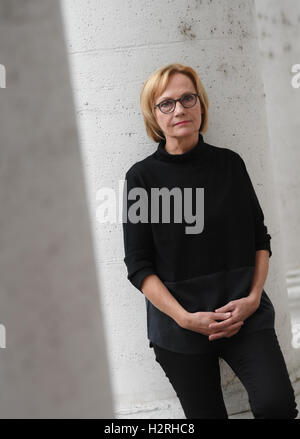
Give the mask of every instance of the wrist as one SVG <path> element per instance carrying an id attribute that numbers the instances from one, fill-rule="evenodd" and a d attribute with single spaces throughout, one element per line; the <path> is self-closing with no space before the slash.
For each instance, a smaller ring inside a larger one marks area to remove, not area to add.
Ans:
<path id="1" fill-rule="evenodd" d="M 258 308 L 260 304 L 261 296 L 262 295 L 257 293 L 253 291 L 252 292 L 251 291 L 247 297 L 248 301 L 256 308 Z"/>
<path id="2" fill-rule="evenodd" d="M 182 327 L 182 328 L 186 328 L 188 325 L 190 314 L 189 312 L 185 311 L 181 313 L 176 321 L 178 325 Z"/>

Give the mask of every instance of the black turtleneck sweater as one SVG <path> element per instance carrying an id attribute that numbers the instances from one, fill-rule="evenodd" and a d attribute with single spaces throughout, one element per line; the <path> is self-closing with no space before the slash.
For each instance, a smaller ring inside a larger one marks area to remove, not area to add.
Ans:
<path id="1" fill-rule="evenodd" d="M 127 268 L 129 281 L 141 292 L 141 283 L 148 274 L 156 274 L 176 299 L 188 312 L 213 311 L 231 301 L 249 295 L 255 266 L 255 254 L 257 250 L 267 249 L 271 258 L 270 236 L 264 223 L 264 216 L 242 157 L 231 149 L 213 146 L 204 142 L 203 137 L 200 133 L 198 143 L 190 150 L 181 154 L 170 154 L 165 149 L 165 139 L 159 143 L 156 152 L 137 162 L 126 172 L 123 196 L 123 229 L 125 256 L 124 261 Z M 166 349 L 183 353 L 198 353 L 207 351 L 212 342 L 208 340 L 208 336 L 180 327 L 171 317 L 157 309 L 145 296 L 147 313 L 147 335 L 152 348 L 152 342 Z M 170 196 L 170 221 L 165 222 L 162 213 L 162 204 L 166 207 L 166 197 L 160 205 L 158 222 L 152 221 L 151 211 L 155 210 L 151 193 L 153 188 L 166 188 L 170 191 L 174 188 L 179 188 L 182 195 L 181 209 L 182 221 L 175 220 L 175 203 Z M 275 312 L 273 305 L 264 289 L 259 307 L 244 323 L 238 333 L 245 333 L 274 327 Z M 134 223 L 126 219 L 130 209 L 137 208 L 136 215 L 142 212 L 138 207 L 140 197 L 129 200 L 128 195 L 130 190 L 135 187 L 143 187 L 148 197 L 148 221 Z M 192 223 L 190 218 L 194 214 L 197 219 Z M 188 192 L 192 193 L 189 203 Z M 185 193 L 184 188 L 192 188 Z"/>

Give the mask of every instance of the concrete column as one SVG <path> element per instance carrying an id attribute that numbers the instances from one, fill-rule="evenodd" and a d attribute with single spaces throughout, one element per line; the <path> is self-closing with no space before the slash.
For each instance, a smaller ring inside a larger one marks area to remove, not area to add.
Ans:
<path id="1" fill-rule="evenodd" d="M 6 347 L 0 349 L 0 418 L 111 418 L 113 413 L 109 371 L 104 334 L 103 317 L 101 312 L 86 191 L 71 91 L 61 18 L 60 3 L 56 0 L 47 1 L 33 0 L 2 0 L 0 4 L 0 63 L 6 67 L 6 88 L 1 90 L 0 121 L 1 143 L 0 176 L 0 203 L 1 207 L 0 234 L 0 322 L 6 328 Z"/>
<path id="2" fill-rule="evenodd" d="M 300 229 L 300 207 L 299 203 L 300 195 L 300 175 L 299 171 L 300 155 L 299 143 L 300 129 L 299 121 L 300 107 L 300 89 L 293 88 L 291 79 L 296 74 L 292 72 L 292 66 L 300 63 L 299 49 L 300 43 L 300 3 L 296 0 L 285 2 L 278 0 L 257 0 L 256 5 L 258 29 L 264 81 L 270 141 L 274 159 L 274 168 L 276 172 L 276 182 L 278 194 L 278 202 L 283 238 L 283 248 L 285 255 L 285 262 L 286 270 L 300 269 L 300 247 L 299 243 Z"/>
<path id="3" fill-rule="evenodd" d="M 300 105 L 300 88 L 293 88 L 293 78 L 295 74 L 292 69 L 293 65 L 300 64 L 299 50 L 300 32 L 300 6 L 299 1 L 295 0 L 284 2 L 277 0 L 256 0 L 257 19 L 263 75 L 266 97 L 266 103 L 270 140 L 274 161 L 274 166 L 282 233 L 282 249 L 284 257 L 284 266 L 288 289 L 293 336 L 293 345 L 295 349 L 295 368 L 300 370 L 300 250 L 299 242 L 300 226 L 300 181 L 299 168 L 300 156 L 299 145 L 300 127 L 299 123 Z M 300 394 L 299 371 L 296 386 Z"/>
<path id="4" fill-rule="evenodd" d="M 96 199 L 97 191 L 106 186 L 116 188 L 131 164 L 153 152 L 158 147 L 147 138 L 139 105 L 139 95 L 143 83 L 150 73 L 159 67 L 172 62 L 179 62 L 190 65 L 197 70 L 210 98 L 210 129 L 204 137 L 207 142 L 237 151 L 243 156 L 265 214 L 265 221 L 272 236 L 273 253 L 268 279 L 265 288 L 276 307 L 276 327 L 289 370 L 293 371 L 293 353 L 291 347 L 291 332 L 284 273 L 279 222 L 274 185 L 272 156 L 269 144 L 264 92 L 258 46 L 254 4 L 252 0 L 216 0 L 188 1 L 177 0 L 170 2 L 134 0 L 128 1 L 89 0 L 89 7 L 85 7 L 80 0 L 63 0 L 66 30 L 78 117 L 88 178 Z M 154 360 L 154 352 L 148 348 L 146 332 L 146 313 L 144 297 L 127 282 L 124 260 L 121 223 L 100 224 L 95 221 L 95 231 L 99 270 L 102 274 L 104 299 L 116 404 L 116 416 L 120 418 L 185 417 L 174 391 L 161 368 Z M 227 364 L 220 359 L 226 406 L 231 417 L 249 409 L 248 398 L 243 387 Z"/>

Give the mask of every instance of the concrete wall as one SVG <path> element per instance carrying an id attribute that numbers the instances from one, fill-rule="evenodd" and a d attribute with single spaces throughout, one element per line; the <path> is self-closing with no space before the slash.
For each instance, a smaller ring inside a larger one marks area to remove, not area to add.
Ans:
<path id="1" fill-rule="evenodd" d="M 292 65 L 300 63 L 299 51 L 300 47 L 300 4 L 298 0 L 291 0 L 284 2 L 277 0 L 256 0 L 257 19 L 263 75 L 266 96 L 265 100 L 267 111 L 270 141 L 274 162 L 274 168 L 280 217 L 283 237 L 283 249 L 285 256 L 286 271 L 300 269 L 300 206 L 299 202 L 300 196 L 300 175 L 299 171 L 300 155 L 299 141 L 300 135 L 300 90 L 292 87 L 291 80 L 294 75 L 292 71 Z"/>
<path id="2" fill-rule="evenodd" d="M 287 299 L 281 229 L 275 190 L 272 152 L 269 142 L 263 83 L 256 25 L 256 13 L 253 1 L 247 0 L 157 1 L 148 2 L 141 0 L 90 1 L 86 8 L 80 0 L 62 0 L 78 122 L 83 155 L 92 198 L 98 269 L 101 275 L 106 324 L 114 387 L 116 416 L 122 418 L 184 417 L 174 391 L 162 370 L 154 360 L 154 352 L 149 349 L 146 334 L 146 313 L 144 297 L 128 283 L 124 262 L 122 230 L 120 223 L 100 224 L 96 221 L 97 203 L 97 191 L 106 186 L 116 188 L 130 165 L 153 152 L 157 148 L 146 136 L 139 104 L 139 95 L 144 80 L 158 67 L 173 62 L 187 63 L 197 70 L 210 98 L 210 129 L 204 137 L 210 143 L 237 151 L 243 156 L 265 214 L 265 221 L 272 237 L 273 254 L 265 287 L 276 308 L 276 329 L 290 371 L 296 380 L 294 353 L 291 347 L 291 327 Z M 221 360 L 224 395 L 229 415 L 249 409 L 247 396 L 243 387 L 226 363 Z"/>
<path id="3" fill-rule="evenodd" d="M 0 323 L 6 327 L 6 347 L 0 350 L 0 418 L 111 418 L 113 414 L 109 367 L 106 354 L 106 344 L 101 310 L 87 197 L 66 54 L 59 1 L 1 0 L 0 5 L 0 63 L 6 66 L 6 89 L 1 89 L 0 120 L 1 144 L 0 173 L 0 203 L 1 207 L 0 228 Z"/>

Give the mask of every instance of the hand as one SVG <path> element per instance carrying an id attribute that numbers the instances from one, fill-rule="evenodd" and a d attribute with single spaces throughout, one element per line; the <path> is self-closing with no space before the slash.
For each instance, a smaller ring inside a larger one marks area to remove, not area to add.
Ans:
<path id="1" fill-rule="evenodd" d="M 210 323 L 209 328 L 216 330 L 209 336 L 209 340 L 217 339 L 223 337 L 229 337 L 233 335 L 239 331 L 232 332 L 232 328 L 229 326 L 237 322 L 243 322 L 252 314 L 256 311 L 259 305 L 258 301 L 250 296 L 248 296 L 243 298 L 231 301 L 224 306 L 215 310 L 216 314 L 230 311 L 232 315 L 226 322 Z M 239 326 L 238 330 L 241 328 Z"/>
<path id="2" fill-rule="evenodd" d="M 208 327 L 212 324 L 216 324 L 216 320 L 227 320 L 223 323 L 225 323 L 231 319 L 231 313 L 229 312 L 225 313 L 221 312 L 215 313 L 217 312 L 197 312 L 193 313 L 188 313 L 183 324 L 181 324 L 182 327 L 202 334 L 210 336 L 210 335 L 215 333 L 215 329 Z M 228 326 L 228 330 L 234 331 L 238 328 L 238 331 L 243 322 L 238 322 L 232 323 L 232 320 Z"/>

